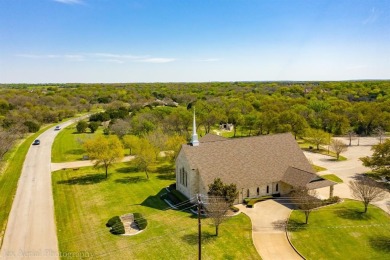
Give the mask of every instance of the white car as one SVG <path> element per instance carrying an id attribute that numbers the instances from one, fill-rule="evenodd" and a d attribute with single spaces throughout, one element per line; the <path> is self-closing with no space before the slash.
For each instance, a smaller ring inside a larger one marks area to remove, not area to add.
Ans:
<path id="1" fill-rule="evenodd" d="M 54 130 L 58 131 L 59 130 L 62 128 L 60 126 L 56 126 Z"/>

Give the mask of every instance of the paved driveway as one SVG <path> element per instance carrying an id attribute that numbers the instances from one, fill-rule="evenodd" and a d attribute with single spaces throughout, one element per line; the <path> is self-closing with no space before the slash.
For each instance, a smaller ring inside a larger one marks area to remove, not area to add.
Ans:
<path id="1" fill-rule="evenodd" d="M 356 175 L 371 171 L 371 169 L 363 166 L 359 158 L 372 155 L 371 147 L 379 142 L 377 138 L 369 137 L 365 137 L 359 139 L 359 147 L 357 144 L 357 139 L 353 140 L 352 145 L 348 147 L 348 149 L 345 153 L 341 154 L 348 159 L 345 161 L 334 161 L 333 158 L 324 155 L 307 152 L 305 152 L 305 156 L 315 164 L 326 168 L 328 171 L 319 172 L 320 175 L 332 173 L 336 175 L 342 179 L 344 183 L 340 184 L 334 186 L 334 195 L 343 198 L 352 198 L 348 184 Z M 325 198 L 329 198 L 329 188 L 317 189 L 321 197 Z M 389 197 L 384 200 L 373 203 L 387 212 L 386 202 L 390 197 Z M 347 144 L 349 144 L 349 140 L 346 138 L 339 138 Z"/>
<path id="2" fill-rule="evenodd" d="M 302 259 L 294 250 L 289 243 L 286 237 L 285 228 L 285 222 L 290 215 L 291 209 L 287 206 L 279 203 L 273 200 L 269 200 L 254 204 L 254 208 L 247 208 L 241 204 L 237 206 L 240 210 L 251 218 L 252 226 L 252 236 L 253 242 L 262 259 L 266 260 L 285 259 L 291 260 L 298 259 Z"/>

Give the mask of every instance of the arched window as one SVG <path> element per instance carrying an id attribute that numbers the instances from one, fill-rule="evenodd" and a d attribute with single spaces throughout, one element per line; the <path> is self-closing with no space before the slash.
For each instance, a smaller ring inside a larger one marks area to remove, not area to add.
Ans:
<path id="1" fill-rule="evenodd" d="M 257 194 L 259 197 L 260 190 L 258 186 L 257 189 Z"/>
<path id="2" fill-rule="evenodd" d="M 276 192 L 278 192 L 278 182 L 276 185 Z"/>
<path id="3" fill-rule="evenodd" d="M 269 191 L 269 185 L 267 185 L 267 191 L 266 191 L 268 195 Z"/>

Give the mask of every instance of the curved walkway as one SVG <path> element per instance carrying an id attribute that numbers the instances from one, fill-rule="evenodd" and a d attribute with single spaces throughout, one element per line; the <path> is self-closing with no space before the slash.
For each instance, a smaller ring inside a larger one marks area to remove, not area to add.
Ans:
<path id="1" fill-rule="evenodd" d="M 93 161 L 89 160 L 86 160 L 82 161 L 65 162 L 59 163 L 51 163 L 51 171 L 55 171 L 63 169 L 67 169 L 78 168 L 82 167 L 93 166 L 94 165 Z M 121 161 L 121 162 L 125 162 L 133 160 L 136 157 L 132 156 L 125 156 Z"/>
<path id="2" fill-rule="evenodd" d="M 296 251 L 292 247 L 287 239 L 285 229 L 285 224 L 290 214 L 291 210 L 287 203 L 284 205 L 274 200 L 269 200 L 257 203 L 256 203 L 253 208 L 247 208 L 241 204 L 237 206 L 241 211 L 250 217 L 252 224 L 252 236 L 253 242 L 259 254 L 264 260 L 285 259 L 291 260 L 302 259 Z"/>

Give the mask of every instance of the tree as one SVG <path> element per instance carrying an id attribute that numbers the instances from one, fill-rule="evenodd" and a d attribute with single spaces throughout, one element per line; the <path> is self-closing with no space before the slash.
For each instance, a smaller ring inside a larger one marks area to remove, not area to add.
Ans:
<path id="1" fill-rule="evenodd" d="M 353 145 L 352 144 L 352 140 L 356 138 L 357 134 L 355 132 L 352 128 L 350 128 L 347 133 L 347 135 L 349 139 L 349 146 Z"/>
<path id="2" fill-rule="evenodd" d="M 380 144 L 374 145 L 370 150 L 374 151 L 372 157 L 368 156 L 360 158 L 360 159 L 363 163 L 364 166 L 371 168 L 375 171 L 376 171 L 382 174 L 389 175 L 390 175 L 390 139 L 387 139 L 386 141 Z"/>
<path id="3" fill-rule="evenodd" d="M 338 139 L 332 139 L 330 143 L 330 147 L 332 151 L 336 153 L 336 159 L 339 160 L 339 157 L 341 153 L 347 151 L 348 148 L 346 144 L 342 141 Z"/>
<path id="4" fill-rule="evenodd" d="M 324 130 L 309 128 L 311 129 L 307 129 L 305 133 L 305 139 L 309 142 L 315 145 L 316 145 L 316 149 L 319 150 L 319 146 L 322 144 L 326 144 L 328 143 L 330 138 L 330 134 L 323 131 Z"/>
<path id="5" fill-rule="evenodd" d="M 182 144 L 186 144 L 186 140 L 183 136 L 175 134 L 176 135 L 170 136 L 168 137 L 166 141 L 165 146 L 168 151 L 168 156 L 172 159 L 170 160 L 175 160 L 177 155 L 179 152 L 182 146 Z"/>
<path id="6" fill-rule="evenodd" d="M 94 133 L 98 128 L 100 124 L 98 123 L 100 122 L 90 122 L 88 125 L 89 130 L 90 128 L 91 133 Z"/>
<path id="7" fill-rule="evenodd" d="M 305 187 L 298 187 L 291 193 L 292 199 L 293 197 L 294 204 L 296 204 L 299 210 L 303 211 L 305 215 L 305 224 L 308 224 L 309 216 L 313 209 L 318 208 L 321 204 L 321 200 L 317 198 L 317 192 L 314 190 L 309 190 Z"/>
<path id="8" fill-rule="evenodd" d="M 155 147 L 145 139 L 140 139 L 139 146 L 135 152 L 137 155 L 135 162 L 138 165 L 139 169 L 144 171 L 146 175 L 147 179 L 149 179 L 148 171 L 148 167 L 152 164 L 156 162 L 156 152 L 157 148 Z"/>
<path id="9" fill-rule="evenodd" d="M 213 183 L 209 184 L 209 190 L 208 195 L 212 196 L 223 197 L 224 197 L 227 202 L 228 202 L 230 206 L 233 204 L 236 199 L 238 195 L 238 191 L 236 186 L 237 185 L 232 183 L 228 185 L 223 183 L 220 178 L 216 178 Z"/>
<path id="10" fill-rule="evenodd" d="M 380 144 L 382 144 L 383 139 L 384 139 L 386 133 L 384 129 L 383 128 L 379 126 L 380 127 L 376 127 L 378 128 L 374 129 L 373 133 L 377 136 L 378 139 Z"/>
<path id="11" fill-rule="evenodd" d="M 0 129 L 0 160 L 2 160 L 3 156 L 10 150 L 17 139 L 17 136 L 8 131 L 3 131 L 5 130 Z"/>
<path id="12" fill-rule="evenodd" d="M 114 162 L 118 161 L 123 158 L 124 152 L 122 144 L 116 135 L 106 137 L 99 135 L 93 139 L 87 140 L 84 144 L 84 148 L 87 152 L 88 155 L 94 162 L 95 167 L 103 166 L 105 169 L 106 179 L 108 176 L 108 167 L 114 163 Z"/>
<path id="13" fill-rule="evenodd" d="M 76 126 L 76 129 L 78 133 L 84 133 L 86 130 L 88 126 L 88 123 L 82 120 L 78 122 Z"/>
<path id="14" fill-rule="evenodd" d="M 363 176 L 361 176 L 355 181 L 350 181 L 349 186 L 353 197 L 363 202 L 365 208 L 364 213 L 366 213 L 368 208 L 368 205 L 372 202 L 378 201 L 384 199 L 386 195 L 386 192 L 381 184 L 367 177 Z"/>
<path id="15" fill-rule="evenodd" d="M 139 150 L 140 142 L 140 138 L 134 135 L 125 135 L 122 139 L 123 144 L 126 149 L 129 149 L 129 154 L 132 155 L 133 155 L 134 150 Z"/>
<path id="16" fill-rule="evenodd" d="M 226 220 L 228 211 L 230 206 L 229 203 L 224 197 L 220 196 L 208 196 L 205 203 L 204 203 L 207 216 L 208 217 L 210 218 L 212 222 L 216 229 L 216 234 L 214 235 L 218 236 L 219 232 L 219 225 L 223 223 Z"/>
<path id="17" fill-rule="evenodd" d="M 110 126 L 110 130 L 116 135 L 120 138 L 123 138 L 129 131 L 130 127 L 130 123 L 124 120 L 120 119 L 118 119 Z"/>
<path id="18" fill-rule="evenodd" d="M 287 129 L 294 134 L 295 140 L 297 137 L 297 135 L 300 135 L 304 133 L 304 131 L 308 126 L 308 125 L 304 117 L 292 111 L 283 111 L 279 116 L 279 120 L 281 125 L 287 125 Z"/>

